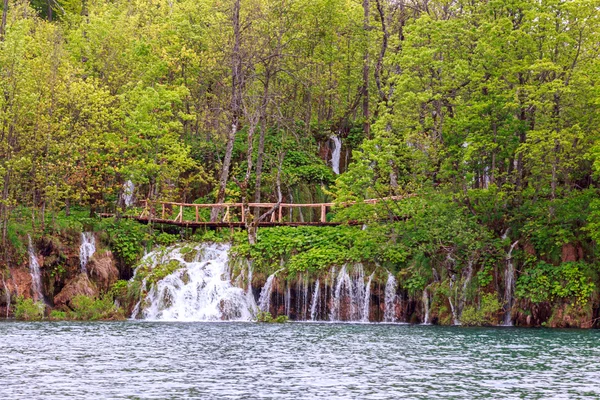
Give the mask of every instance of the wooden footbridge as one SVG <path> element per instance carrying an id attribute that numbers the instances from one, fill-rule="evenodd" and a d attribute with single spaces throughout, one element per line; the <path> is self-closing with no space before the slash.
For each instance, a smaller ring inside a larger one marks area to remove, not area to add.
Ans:
<path id="1" fill-rule="evenodd" d="M 264 212 L 268 210 L 272 211 L 268 220 L 263 220 L 256 224 L 261 227 L 286 226 L 333 226 L 345 224 L 355 225 L 363 223 L 359 221 L 349 221 L 344 223 L 327 221 L 327 211 L 333 207 L 345 207 L 360 203 L 369 204 L 376 204 L 381 202 L 402 200 L 415 195 L 393 196 L 382 198 L 365 200 L 361 202 L 327 203 L 296 204 L 292 203 L 227 203 L 205 204 L 181 203 L 144 200 L 140 202 L 141 214 L 137 215 L 121 215 L 121 218 L 127 218 L 136 220 L 142 223 L 155 223 L 195 228 L 202 227 L 212 228 L 225 227 L 246 227 L 244 207 Z M 210 220 L 211 211 L 215 208 L 225 212 L 218 222 Z M 101 217 L 114 217 L 114 214 L 102 213 Z"/>

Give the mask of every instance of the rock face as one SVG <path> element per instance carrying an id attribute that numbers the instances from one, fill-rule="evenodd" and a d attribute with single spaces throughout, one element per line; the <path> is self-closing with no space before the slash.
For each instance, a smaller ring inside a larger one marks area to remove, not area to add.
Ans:
<path id="1" fill-rule="evenodd" d="M 8 289 L 10 293 L 12 298 L 16 298 L 18 296 L 22 296 L 25 298 L 32 298 L 32 277 L 29 271 L 26 267 L 18 267 L 10 269 L 10 277 L 5 280 Z"/>
<path id="2" fill-rule="evenodd" d="M 59 294 L 54 297 L 54 303 L 56 307 L 70 306 L 72 300 L 75 296 L 82 295 L 93 297 L 98 296 L 98 290 L 85 273 L 81 273 L 69 281 L 66 284 Z"/>
<path id="3" fill-rule="evenodd" d="M 94 254 L 88 265 L 88 271 L 91 279 L 96 285 L 101 292 L 105 292 L 109 290 L 114 283 L 119 279 L 119 272 L 117 268 L 115 259 L 110 251 L 107 251 Z"/>
<path id="4" fill-rule="evenodd" d="M 575 245 L 571 243 L 567 243 L 562 246 L 561 253 L 562 257 L 562 262 L 574 262 L 583 259 L 583 248 L 579 245 L 575 246 Z"/>

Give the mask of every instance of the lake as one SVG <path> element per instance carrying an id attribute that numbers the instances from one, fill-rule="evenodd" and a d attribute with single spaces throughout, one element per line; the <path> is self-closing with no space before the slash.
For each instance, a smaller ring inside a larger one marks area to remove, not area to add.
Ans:
<path id="1" fill-rule="evenodd" d="M 0 398 L 5 399 L 183 399 L 188 398 L 211 399 L 304 399 L 323 398 L 346 399 L 439 398 L 600 398 L 600 332 L 595 330 L 566 330 L 499 328 L 472 328 L 385 324 L 306 323 L 268 324 L 234 322 L 200 323 L 130 321 L 116 322 L 8 322 L 0 322 Z"/>

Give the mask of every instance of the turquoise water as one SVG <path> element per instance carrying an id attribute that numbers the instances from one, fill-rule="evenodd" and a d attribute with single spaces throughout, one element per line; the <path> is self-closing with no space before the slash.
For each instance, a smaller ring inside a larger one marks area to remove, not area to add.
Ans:
<path id="1" fill-rule="evenodd" d="M 549 399 L 600 398 L 600 331 L 497 328 L 472 328 L 371 324 L 338 324 L 294 323 L 279 325 L 244 323 L 163 323 L 126 321 L 86 323 L 41 323 L 0 322 L 0 399 L 90 399 L 178 399 L 187 398 L 210 399 L 303 399 L 326 398 L 344 399 L 445 398 L 508 398 Z"/>

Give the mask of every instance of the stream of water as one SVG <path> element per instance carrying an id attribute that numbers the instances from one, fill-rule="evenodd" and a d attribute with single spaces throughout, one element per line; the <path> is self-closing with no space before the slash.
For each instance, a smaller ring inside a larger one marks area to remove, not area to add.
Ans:
<path id="1" fill-rule="evenodd" d="M 137 321 L 82 323 L 69 322 L 45 323 L 7 322 L 0 322 L 0 399 L 187 399 L 252 399 L 256 398 L 301 399 L 329 398 L 344 399 L 520 398 L 567 399 L 600 397 L 600 331 L 499 328 L 475 328 L 372 324 L 292 323 L 277 325 L 236 322 L 206 323 L 159 322 Z"/>

